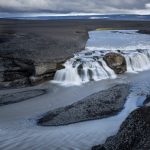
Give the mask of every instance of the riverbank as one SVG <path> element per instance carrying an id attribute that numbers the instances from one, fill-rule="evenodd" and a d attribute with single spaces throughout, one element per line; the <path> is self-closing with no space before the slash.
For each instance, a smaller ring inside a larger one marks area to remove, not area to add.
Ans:
<path id="1" fill-rule="evenodd" d="M 148 150 L 150 147 L 149 143 L 150 141 L 150 108 L 148 105 L 147 107 L 143 107 L 139 108 L 132 112 L 122 124 L 118 132 L 115 136 L 110 137 L 106 140 L 105 144 L 93 147 L 92 150 L 111 150 L 109 149 L 116 150 L 121 150 L 119 149 L 126 150 L 130 150 L 128 149 L 136 150 L 140 150 L 140 149 L 144 150 Z"/>

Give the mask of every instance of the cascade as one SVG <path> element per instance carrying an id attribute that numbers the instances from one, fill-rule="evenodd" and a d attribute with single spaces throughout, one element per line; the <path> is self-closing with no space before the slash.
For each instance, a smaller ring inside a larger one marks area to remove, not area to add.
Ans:
<path id="1" fill-rule="evenodd" d="M 87 82 L 92 81 L 92 80 L 97 81 L 105 79 L 113 79 L 117 77 L 117 76 L 113 70 L 107 66 L 106 62 L 103 59 L 104 55 L 111 52 L 119 53 L 119 54 L 123 55 L 126 61 L 127 67 L 127 72 L 130 73 L 138 73 L 138 72 L 150 69 L 150 45 L 149 43 L 150 39 L 150 35 L 140 34 L 135 30 L 109 30 L 107 31 L 95 31 L 89 32 L 90 37 L 87 43 L 85 50 L 82 51 L 74 55 L 74 57 L 68 60 L 64 63 L 64 69 L 60 70 L 57 71 L 52 82 L 64 84 L 62 85 L 80 85 L 83 83 Z"/>

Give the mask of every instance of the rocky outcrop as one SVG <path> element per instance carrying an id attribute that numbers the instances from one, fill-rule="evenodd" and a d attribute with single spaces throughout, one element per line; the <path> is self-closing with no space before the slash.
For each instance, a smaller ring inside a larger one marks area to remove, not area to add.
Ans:
<path id="1" fill-rule="evenodd" d="M 65 62 L 52 63 L 54 62 L 49 62 L 47 63 L 42 63 L 34 64 L 34 74 L 33 72 L 32 76 L 29 77 L 29 80 L 32 86 L 33 85 L 38 84 L 48 80 L 52 80 L 54 76 L 56 71 L 61 69 L 64 68 L 63 63 Z"/>
<path id="2" fill-rule="evenodd" d="M 147 97 L 144 102 L 144 105 L 146 105 L 150 103 L 150 96 L 147 96 Z"/>
<path id="3" fill-rule="evenodd" d="M 30 82 L 28 78 L 28 77 L 32 75 L 34 71 L 34 67 L 32 62 L 28 60 L 22 60 L 10 58 L 4 57 L 3 53 L 1 56 L 0 54 L 0 88 L 5 88 L 9 87 L 24 86 L 29 84 Z"/>
<path id="4" fill-rule="evenodd" d="M 83 49 L 84 49 L 86 42 L 88 38 L 88 32 L 84 29 L 76 27 L 71 27 L 50 25 L 54 23 L 50 23 L 45 22 L 45 27 L 41 21 L 37 25 L 36 22 L 24 21 L 22 22 L 17 20 L 14 27 L 14 23 L 11 24 L 8 20 L 4 24 L 0 25 L 0 37 L 0 88 L 19 87 L 38 84 L 45 81 L 53 79 L 55 72 L 63 67 L 62 64 L 67 59 L 73 56 L 74 53 Z"/>
<path id="5" fill-rule="evenodd" d="M 123 55 L 122 57 L 122 55 L 118 53 L 110 52 L 111 53 L 107 53 L 103 58 L 109 67 L 113 70 L 115 70 L 113 71 L 117 74 L 121 74 L 125 72 L 126 72 L 127 68 L 126 61 L 124 57 Z"/>
<path id="6" fill-rule="evenodd" d="M 14 58 L 10 56 L 5 58 L 3 54 L 1 58 L 0 56 L 0 88 L 19 87 L 23 87 L 29 85 L 34 85 L 43 82 L 43 81 L 52 80 L 56 70 L 63 68 L 62 63 L 64 62 L 56 63 L 50 63 L 52 62 L 46 63 L 35 63 L 31 60 L 25 59 L 20 59 Z"/>
<path id="7" fill-rule="evenodd" d="M 45 114 L 42 118 L 38 120 L 38 124 L 44 126 L 53 126 L 64 125 L 78 122 L 96 119 L 98 119 L 111 116 L 119 112 L 123 108 L 127 95 L 128 97 L 129 91 L 129 86 L 125 84 L 120 84 L 108 89 L 91 95 L 71 105 L 53 110 Z"/>
<path id="8" fill-rule="evenodd" d="M 36 89 L 37 90 L 32 90 L 20 92 L 8 94 L 0 95 L 0 106 L 3 105 L 5 105 L 19 102 L 27 100 L 38 96 L 42 95 L 46 93 L 46 90 Z"/>
<path id="9" fill-rule="evenodd" d="M 121 126 L 119 131 L 115 136 L 108 138 L 105 144 L 96 146 L 91 149 L 94 150 L 149 150 L 150 148 L 150 107 L 144 107 L 140 108 L 131 113 Z"/>
<path id="10" fill-rule="evenodd" d="M 137 33 L 146 34 L 150 34 L 150 30 L 138 30 Z"/>

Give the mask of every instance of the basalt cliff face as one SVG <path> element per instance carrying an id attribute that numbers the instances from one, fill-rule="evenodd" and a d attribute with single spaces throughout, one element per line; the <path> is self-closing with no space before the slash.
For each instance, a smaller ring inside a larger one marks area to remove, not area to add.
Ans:
<path id="1" fill-rule="evenodd" d="M 68 28 L 66 27 L 62 28 L 58 28 L 58 27 L 50 29 L 46 26 L 39 27 L 36 25 L 31 23 L 28 30 L 25 23 L 20 23 L 16 24 L 16 28 L 14 24 L 8 22 L 8 24 L 1 27 L 5 28 L 0 32 L 0 88 L 17 87 L 29 85 L 34 85 L 40 83 L 44 81 L 53 79 L 55 72 L 63 67 L 62 65 L 68 58 L 72 57 L 74 53 L 83 49 L 84 49 L 88 38 L 88 33 L 85 29 L 79 28 Z M 9 30 L 6 29 L 9 28 Z"/>

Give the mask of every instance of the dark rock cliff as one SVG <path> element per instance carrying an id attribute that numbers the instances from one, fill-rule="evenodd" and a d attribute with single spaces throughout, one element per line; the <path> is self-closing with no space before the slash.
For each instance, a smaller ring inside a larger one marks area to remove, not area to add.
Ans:
<path id="1" fill-rule="evenodd" d="M 72 57 L 74 53 L 83 49 L 84 49 L 88 38 L 88 31 L 79 27 L 75 27 L 69 28 L 65 27 L 59 28 L 38 27 L 37 25 L 30 25 L 30 28 L 25 27 L 23 28 L 19 23 L 18 28 L 12 26 L 9 31 L 5 28 L 9 25 L 4 25 L 4 30 L 0 31 L 0 88 L 24 86 L 29 85 L 34 85 L 40 83 L 44 81 L 53 79 L 54 73 L 55 75 L 56 70 L 63 68 L 62 64 L 69 58 Z"/>

